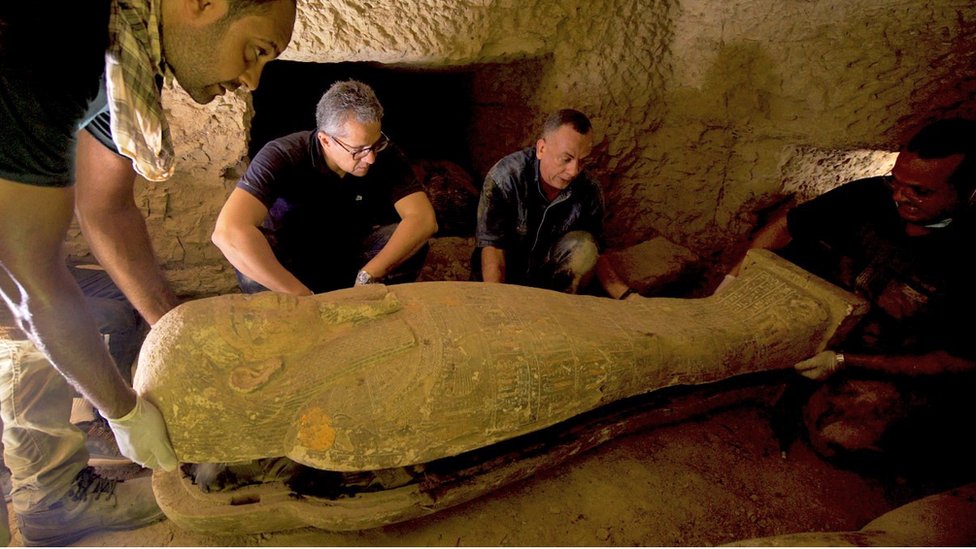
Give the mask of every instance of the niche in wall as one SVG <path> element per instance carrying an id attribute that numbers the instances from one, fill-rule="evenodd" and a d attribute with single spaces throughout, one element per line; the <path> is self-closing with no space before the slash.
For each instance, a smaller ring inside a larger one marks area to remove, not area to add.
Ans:
<path id="1" fill-rule="evenodd" d="M 424 67 L 354 62 L 332 63 L 311 63 L 279 60 L 269 63 L 263 72 L 259 87 L 252 95 L 254 113 L 248 154 L 251 158 L 267 141 L 292 132 L 313 129 L 315 122 L 315 108 L 319 99 L 333 82 L 350 78 L 362 81 L 373 88 L 384 108 L 383 130 L 414 160 L 450 160 L 479 178 L 500 157 L 528 144 L 537 123 L 536 114 L 529 104 L 535 95 L 547 58 L 534 58 L 504 63 L 487 63 L 450 67 Z"/>
<path id="2" fill-rule="evenodd" d="M 315 128 L 315 108 L 322 94 L 336 81 L 352 78 L 371 85 L 384 108 L 383 130 L 426 175 L 429 194 L 435 185 L 432 196 L 442 229 L 441 234 L 467 234 L 472 230 L 477 196 L 485 173 L 501 157 L 533 142 L 538 123 L 537 114 L 530 106 L 548 58 L 533 58 L 504 63 L 485 63 L 451 67 L 425 67 L 356 62 L 314 63 L 277 60 L 266 65 L 258 88 L 252 95 L 254 114 L 251 125 L 248 154 L 251 159 L 269 141 L 281 136 Z"/>
<path id="3" fill-rule="evenodd" d="M 465 145 L 471 114 L 470 92 L 472 76 L 467 72 L 439 72 L 422 73 L 417 71 L 395 70 L 367 63 L 336 63 L 326 64 L 277 61 L 268 65 L 258 88 L 253 95 L 254 116 L 248 153 L 251 158 L 267 142 L 282 135 L 315 127 L 315 108 L 320 97 L 334 82 L 352 78 L 372 86 L 384 108 L 383 131 L 413 159 L 448 159 L 466 168 L 471 166 L 470 157 Z"/>

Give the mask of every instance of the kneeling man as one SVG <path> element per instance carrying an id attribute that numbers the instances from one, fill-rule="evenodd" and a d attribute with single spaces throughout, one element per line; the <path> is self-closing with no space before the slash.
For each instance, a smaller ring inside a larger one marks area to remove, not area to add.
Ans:
<path id="1" fill-rule="evenodd" d="M 576 293 L 588 283 L 596 266 L 602 232 L 604 206 L 601 188 L 584 170 L 584 161 L 592 149 L 591 122 L 582 112 L 564 108 L 549 117 L 536 144 L 502 158 L 489 172 L 484 183 L 478 209 L 475 252 L 472 257 L 472 278 L 489 282 L 504 282 Z"/>
<path id="2" fill-rule="evenodd" d="M 265 145 L 255 157 L 220 212 L 212 239 L 235 268 L 242 292 L 251 293 L 268 290 L 297 295 L 307 295 L 376 282 L 391 284 L 415 281 L 426 257 L 428 239 L 438 230 L 433 207 L 402 153 L 381 130 L 383 109 L 370 86 L 351 79 L 333 84 L 320 100 L 316 112 L 317 129 L 287 135 Z"/>

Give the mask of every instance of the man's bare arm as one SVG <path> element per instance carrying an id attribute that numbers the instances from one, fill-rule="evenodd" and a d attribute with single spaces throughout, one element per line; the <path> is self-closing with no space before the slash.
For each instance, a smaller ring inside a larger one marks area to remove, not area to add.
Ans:
<path id="1" fill-rule="evenodd" d="M 137 310 L 152 325 L 164 314 L 177 305 L 179 301 L 159 267 L 142 213 L 136 206 L 133 194 L 135 174 L 130 160 L 109 150 L 86 131 L 78 132 L 76 200 L 76 213 L 83 233 L 94 255 Z"/>
<path id="2" fill-rule="evenodd" d="M 793 240 L 788 228 L 787 211 L 783 211 L 759 230 L 750 242 L 748 249 L 766 249 L 774 251 L 783 248 Z M 718 293 L 721 292 L 729 281 L 737 276 L 741 269 L 743 259 L 740 259 L 738 263 L 728 272 L 725 278 L 714 292 Z"/>
<path id="3" fill-rule="evenodd" d="M 136 393 L 127 386 L 114 364 L 87 308 L 81 291 L 69 273 L 64 261 L 63 242 L 72 214 L 74 190 L 70 187 L 55 188 L 31 186 L 0 179 L 0 293 L 21 328 L 42 352 L 46 354 L 56 369 L 108 418 L 122 417 L 135 407 Z"/>
<path id="4" fill-rule="evenodd" d="M 301 296 L 312 294 L 311 290 L 280 264 L 264 235 L 260 232 L 259 228 L 268 213 L 267 207 L 251 194 L 239 188 L 235 188 L 219 213 L 211 239 L 233 266 L 242 273 L 256 282 L 273 291 Z M 312 249 L 307 253 L 317 253 Z"/>
<path id="5" fill-rule="evenodd" d="M 433 207 L 425 193 L 418 191 L 402 198 L 393 205 L 401 218 L 400 222 L 384 248 L 362 268 L 375 278 L 381 279 L 419 250 L 438 229 Z"/>
<path id="6" fill-rule="evenodd" d="M 928 353 L 917 355 L 872 355 L 848 353 L 844 353 L 844 362 L 847 367 L 875 371 L 895 375 L 920 376 L 970 372 L 976 370 L 976 361 L 955 356 L 943 350 L 939 350 Z"/>
<path id="7" fill-rule="evenodd" d="M 504 283 L 505 279 L 506 265 L 505 250 L 489 246 L 481 249 L 481 260 L 482 280 L 486 282 L 491 282 Z"/>

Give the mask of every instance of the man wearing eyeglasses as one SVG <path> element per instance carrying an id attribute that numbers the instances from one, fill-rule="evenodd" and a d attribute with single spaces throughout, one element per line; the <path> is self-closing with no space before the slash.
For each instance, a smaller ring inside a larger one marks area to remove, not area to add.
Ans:
<path id="1" fill-rule="evenodd" d="M 563 108 L 549 116 L 535 145 L 508 155 L 495 164 L 485 178 L 477 213 L 476 248 L 472 257 L 472 277 L 477 280 L 534 286 L 575 294 L 591 280 L 597 264 L 603 227 L 604 204 L 600 185 L 584 171 L 584 163 L 592 148 L 591 122 L 582 112 Z"/>
<path id="2" fill-rule="evenodd" d="M 337 82 L 321 97 L 316 110 L 317 129 L 284 136 L 268 143 L 259 151 L 220 212 L 212 239 L 236 270 L 242 292 L 251 293 L 269 290 L 301 296 L 377 282 L 391 284 L 415 281 L 427 254 L 427 240 L 438 230 L 433 207 L 402 153 L 381 130 L 383 109 L 370 86 L 354 80 Z"/>
<path id="3" fill-rule="evenodd" d="M 812 444 L 824 455 L 850 459 L 892 457 L 923 463 L 934 454 L 944 461 L 960 455 L 933 453 L 933 449 L 961 436 L 954 427 L 976 419 L 976 409 L 970 404 L 976 387 L 976 340 L 972 333 L 972 316 L 976 310 L 976 271 L 970 254 L 976 233 L 972 196 L 976 190 L 976 120 L 950 119 L 933 122 L 922 129 L 900 150 L 891 175 L 850 182 L 796 207 L 758 232 L 751 247 L 772 249 L 811 272 L 870 301 L 870 309 L 843 342 L 795 365 L 800 375 L 825 384 L 803 384 L 814 392 L 803 409 Z"/>

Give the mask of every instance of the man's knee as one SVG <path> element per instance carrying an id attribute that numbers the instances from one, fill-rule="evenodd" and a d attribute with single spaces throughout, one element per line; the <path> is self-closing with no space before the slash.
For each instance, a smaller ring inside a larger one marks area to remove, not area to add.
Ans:
<path id="1" fill-rule="evenodd" d="M 365 238 L 362 244 L 362 254 L 360 261 L 364 263 L 367 262 L 380 253 L 392 237 L 399 224 L 396 223 L 386 225 L 378 226 Z"/>
<path id="2" fill-rule="evenodd" d="M 579 289 L 587 284 L 593 275 L 599 255 L 599 247 L 595 238 L 591 233 L 584 231 L 571 231 L 564 235 L 552 248 L 547 262 L 551 265 L 551 271 L 553 275 L 552 289 L 570 293 L 577 293 Z"/>
<path id="3" fill-rule="evenodd" d="M 579 274 L 590 272 L 594 269 L 599 255 L 599 248 L 595 238 L 591 233 L 584 231 L 571 231 L 564 235 L 553 247 L 551 256 L 554 263 L 566 270 Z"/>
<path id="4" fill-rule="evenodd" d="M 86 301 L 97 325 L 98 331 L 104 335 L 126 334 L 137 331 L 142 321 L 135 309 L 126 301 L 121 301 L 113 299 L 87 297 Z"/>

